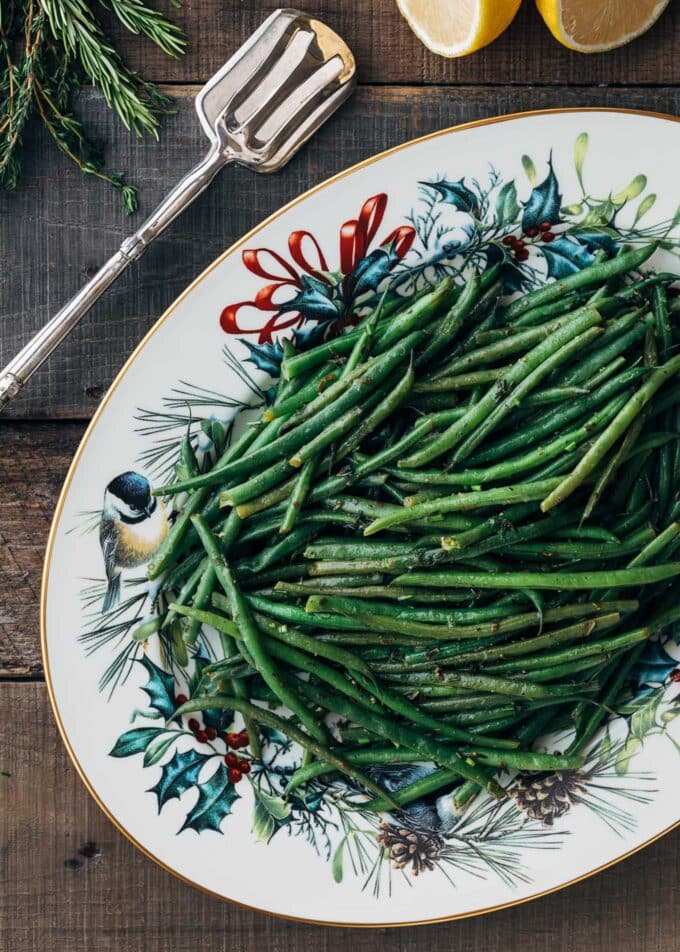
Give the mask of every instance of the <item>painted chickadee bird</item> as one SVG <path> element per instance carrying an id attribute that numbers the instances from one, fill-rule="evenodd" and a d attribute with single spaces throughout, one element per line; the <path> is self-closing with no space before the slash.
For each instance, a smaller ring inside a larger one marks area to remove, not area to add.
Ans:
<path id="1" fill-rule="evenodd" d="M 144 476 L 134 471 L 129 471 L 119 475 L 110 482 L 105 491 L 99 533 L 100 543 L 104 559 L 108 585 L 102 608 L 105 613 L 118 603 L 120 596 L 122 569 L 132 568 L 147 563 L 168 534 L 168 520 L 163 503 L 152 495 L 150 484 Z"/>

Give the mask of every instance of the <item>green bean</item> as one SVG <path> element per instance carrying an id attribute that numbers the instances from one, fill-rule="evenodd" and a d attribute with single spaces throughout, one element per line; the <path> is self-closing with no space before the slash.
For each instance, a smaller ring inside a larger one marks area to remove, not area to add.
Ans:
<path id="1" fill-rule="evenodd" d="M 318 527 L 313 523 L 307 523 L 298 527 L 287 535 L 279 539 L 272 545 L 260 551 L 255 557 L 235 563 L 235 568 L 240 575 L 245 572 L 251 575 L 259 574 L 281 562 L 287 557 L 301 551 L 310 538 L 318 532 Z"/>
<path id="2" fill-rule="evenodd" d="M 353 379 L 345 392 L 311 419 L 297 426 L 263 446 L 246 454 L 240 459 L 189 480 L 166 487 L 156 492 L 176 493 L 228 482 L 255 470 L 261 471 L 264 466 L 270 465 L 270 474 L 276 473 L 276 481 L 281 481 L 286 475 L 286 459 L 323 432 L 343 414 L 357 405 L 364 396 L 379 386 L 404 360 L 422 339 L 422 332 L 414 332 L 393 346 L 382 355 L 371 360 L 359 375 L 353 375 Z M 246 497 L 241 491 L 238 501 L 248 501 Z M 269 489 L 274 483 L 270 480 L 264 487 Z M 227 495 L 228 500 L 232 494 L 231 490 Z M 237 504 L 235 497 L 231 504 Z"/>
<path id="3" fill-rule="evenodd" d="M 371 583 L 372 575 L 354 575 L 354 581 L 359 582 L 365 580 L 366 584 L 359 584 L 343 589 L 339 587 L 335 587 L 331 584 L 348 576 L 335 575 L 310 578 L 304 585 L 314 586 L 314 590 L 304 591 L 300 590 L 298 594 L 310 595 L 328 592 L 332 588 L 333 594 L 346 595 L 356 598 L 381 599 L 403 602 L 435 603 L 440 606 L 444 600 L 452 605 L 470 601 L 470 595 L 457 592 L 448 592 L 444 597 L 441 591 L 426 592 L 421 589 L 379 585 Z"/>
<path id="4" fill-rule="evenodd" d="M 213 568 L 207 561 L 199 584 L 194 596 L 192 606 L 195 609 L 202 609 L 209 603 L 216 584 L 216 576 Z M 195 644 L 201 628 L 201 622 L 192 618 L 184 633 L 184 639 L 187 644 Z"/>
<path id="5" fill-rule="evenodd" d="M 451 297 L 454 290 L 451 279 L 446 279 L 433 290 L 415 301 L 395 317 L 385 321 L 385 327 L 379 326 L 376 331 L 377 351 L 382 353 L 404 337 L 426 324 Z M 357 330 L 340 336 L 329 342 L 319 345 L 292 358 L 284 360 L 282 364 L 282 372 L 285 379 L 290 379 L 322 363 L 350 353 L 361 333 L 361 327 Z"/>
<path id="6" fill-rule="evenodd" d="M 451 747 L 429 737 L 421 731 L 374 712 L 368 711 L 350 699 L 330 692 L 308 682 L 298 680 L 299 691 L 315 703 L 370 730 L 374 733 L 400 746 L 407 747 L 426 759 L 450 768 L 463 777 L 477 782 L 495 797 L 502 797 L 503 793 L 494 780 L 489 778 L 484 771 L 465 762 Z"/>
<path id="7" fill-rule="evenodd" d="M 588 655 L 598 655 L 606 658 L 614 652 L 630 646 L 647 639 L 651 629 L 643 627 L 595 641 L 588 641 L 553 652 L 542 653 L 538 656 L 522 658 L 495 664 L 488 669 L 493 672 L 501 674 L 519 672 L 525 673 L 533 669 L 545 668 L 582 658 Z"/>
<path id="8" fill-rule="evenodd" d="M 603 602 L 583 602 L 570 604 L 544 610 L 541 616 L 538 612 L 526 614 L 527 623 L 525 628 L 533 624 L 549 623 L 594 615 L 629 614 L 637 610 L 640 604 L 636 599 Z M 477 650 L 477 645 L 459 644 L 449 646 L 432 646 L 423 651 L 407 653 L 404 657 L 405 663 L 413 666 L 413 670 L 418 670 L 417 665 L 424 664 L 444 666 L 450 658 L 457 663 L 460 656 Z M 504 651 L 513 646 L 504 646 L 500 649 Z M 517 642 L 520 647 L 525 642 Z M 485 645 L 478 646 L 484 650 Z"/>
<path id="9" fill-rule="evenodd" d="M 520 332 L 514 335 L 475 350 L 455 359 L 442 370 L 438 374 L 435 380 L 450 379 L 452 375 L 458 375 L 480 365 L 491 364 L 504 361 L 507 357 L 528 352 L 532 347 L 558 331 L 563 327 L 565 322 L 574 316 L 568 315 L 562 319 Z M 446 387 L 441 389 L 450 389 Z"/>
<path id="10" fill-rule="evenodd" d="M 410 542 L 386 542 L 364 541 L 358 542 L 341 539 L 318 539 L 306 547 L 304 554 L 305 558 L 312 559 L 342 559 L 383 558 L 410 554 L 422 550 L 423 545 L 420 541 Z"/>
<path id="11" fill-rule="evenodd" d="M 479 761 L 487 765 L 506 769 L 528 771 L 549 771 L 576 770 L 583 766 L 584 758 L 580 755 L 555 755 L 525 751 L 519 751 L 497 752 L 480 750 L 466 751 L 467 756 L 473 756 Z"/>
<path id="12" fill-rule="evenodd" d="M 414 369 L 410 366 L 408 370 L 393 389 L 390 384 L 388 391 L 381 395 L 381 400 L 356 429 L 354 433 L 347 436 L 345 440 L 340 444 L 334 454 L 334 461 L 342 460 L 360 446 L 364 439 L 373 432 L 400 407 L 412 387 L 415 379 Z"/>
<path id="13" fill-rule="evenodd" d="M 455 422 L 427 447 L 400 461 L 399 465 L 409 468 L 415 468 L 429 462 L 454 448 L 465 438 L 472 434 L 499 405 L 509 409 L 508 394 L 512 395 L 515 400 L 519 394 L 518 388 L 528 377 L 531 384 L 541 379 L 541 364 L 545 374 L 550 369 L 559 363 L 561 351 L 577 337 L 601 321 L 598 312 L 593 309 L 586 309 L 581 315 L 555 328 L 547 339 L 538 344 L 511 367 L 503 377 L 496 382 L 479 402 L 472 407 L 459 421 Z"/>
<path id="14" fill-rule="evenodd" d="M 281 677 L 276 667 L 271 660 L 259 631 L 252 617 L 249 606 L 233 578 L 230 567 L 220 551 L 217 540 L 200 516 L 194 516 L 192 520 L 207 554 L 211 560 L 218 581 L 228 599 L 230 612 L 242 635 L 244 645 L 247 650 L 247 660 L 256 668 L 267 685 L 286 707 L 290 709 L 314 738 L 321 742 L 325 739 L 325 732 L 318 724 L 308 709 L 288 687 Z"/>
<path id="15" fill-rule="evenodd" d="M 433 717 L 405 698 L 391 692 L 384 685 L 375 683 L 372 678 L 357 673 L 356 679 L 370 697 L 374 698 L 387 708 L 405 718 L 412 724 L 431 730 L 441 737 L 446 739 L 464 742 L 472 741 L 482 746 L 497 749 L 514 749 L 517 745 L 516 741 L 502 738 L 476 735 L 452 725 L 448 725 Z"/>
<path id="16" fill-rule="evenodd" d="M 460 295 L 445 315 L 434 325 L 430 342 L 421 352 L 416 359 L 416 367 L 430 366 L 435 359 L 454 339 L 470 314 L 479 297 L 481 289 L 481 281 L 475 274 L 464 286 Z M 498 274 L 498 267 L 494 273 Z"/>
<path id="17" fill-rule="evenodd" d="M 633 568 L 642 565 L 646 565 L 665 553 L 670 545 L 677 539 L 680 534 L 680 522 L 674 522 L 669 525 L 657 536 L 652 538 L 645 546 L 628 564 L 628 568 Z"/>
<path id="18" fill-rule="evenodd" d="M 326 614 L 313 618 L 303 609 L 285 602 L 279 602 L 263 598 L 250 592 L 246 597 L 248 604 L 259 613 L 275 618 L 281 621 L 293 624 L 300 624 L 310 627 L 327 628 L 352 631 L 363 631 L 363 626 L 350 619 Z M 217 607 L 221 607 L 222 603 L 221 599 L 213 600 Z"/>
<path id="19" fill-rule="evenodd" d="M 566 754 L 579 753 L 596 732 L 598 727 L 618 695 L 630 672 L 639 659 L 646 646 L 646 641 L 633 647 L 627 656 L 623 664 L 619 663 L 601 695 L 598 706 L 593 709 L 579 728 L 577 734 L 568 749 Z"/>
<path id="20" fill-rule="evenodd" d="M 555 645 L 588 637 L 596 631 L 617 625 L 622 616 L 617 612 L 612 612 L 553 631 L 547 632 L 532 638 L 500 645 L 496 647 L 480 649 L 462 654 L 456 657 L 456 664 L 483 663 L 496 659 L 500 660 L 510 657 L 527 655 Z"/>
<path id="21" fill-rule="evenodd" d="M 417 621 L 448 625 L 455 623 L 461 625 L 487 621 L 492 621 L 515 616 L 517 608 L 512 604 L 495 604 L 490 606 L 461 609 L 445 608 L 424 608 L 402 603 L 395 605 L 379 600 L 368 598 L 363 601 L 354 601 L 356 589 L 347 590 L 353 601 L 348 610 L 353 613 L 355 607 L 360 614 L 384 614 L 405 621 Z M 333 595 L 341 596 L 345 593 L 332 588 L 325 590 L 313 589 L 310 585 L 288 586 L 284 583 L 276 589 L 294 588 L 298 594 L 306 594 L 314 596 Z M 345 599 L 342 604 L 349 605 L 349 600 Z M 379 589 L 389 594 L 390 589 Z M 440 592 L 439 602 L 441 605 L 442 599 Z M 310 591 L 301 591 L 308 587 Z"/>
<path id="22" fill-rule="evenodd" d="M 623 434 L 660 387 L 680 371 L 680 354 L 653 372 L 647 380 L 629 400 L 624 407 L 596 440 L 593 445 L 566 479 L 561 482 L 559 486 L 552 490 L 541 503 L 541 509 L 545 512 L 562 502 L 572 493 L 597 466 L 608 451 Z"/>
<path id="23" fill-rule="evenodd" d="M 308 461 L 318 459 L 320 451 L 324 449 L 344 435 L 358 423 L 364 412 L 362 408 L 356 406 L 328 425 L 324 431 L 320 433 L 299 449 L 295 453 L 288 461 L 291 466 L 298 468 Z"/>
<path id="24" fill-rule="evenodd" d="M 198 562 L 194 569 L 188 576 L 174 599 L 178 604 L 185 604 L 193 595 L 207 567 L 207 561 L 203 556 Z M 165 627 L 173 621 L 176 616 L 172 611 L 168 611 L 163 620 L 163 627 Z M 168 585 L 168 591 L 172 590 L 174 586 Z"/>
<path id="25" fill-rule="evenodd" d="M 371 670 L 367 663 L 353 653 L 335 645 L 331 645 L 305 634 L 297 629 L 275 624 L 257 613 L 254 620 L 266 634 L 277 640 L 317 657 L 321 657 L 334 662 L 352 671 L 356 671 L 371 675 Z M 178 612 L 187 616 L 197 618 L 202 622 L 220 630 L 224 630 L 233 637 L 238 637 L 238 626 L 213 612 L 200 611 L 192 607 L 182 606 Z"/>
<path id="26" fill-rule="evenodd" d="M 420 755 L 408 750 L 391 747 L 372 747 L 367 750 L 352 750 L 342 751 L 344 758 L 348 763 L 357 765 L 366 764 L 372 766 L 378 764 L 409 763 L 418 761 Z M 316 761 L 296 770 L 289 780 L 284 792 L 284 796 L 289 796 L 292 791 L 321 775 L 336 772 L 326 761 Z M 341 747 L 336 750 L 341 751 Z"/>
<path id="27" fill-rule="evenodd" d="M 608 326 L 596 346 L 589 349 L 584 356 L 571 370 L 567 370 L 560 374 L 557 380 L 558 385 L 576 385 L 585 381 L 613 359 L 624 353 L 633 343 L 642 338 L 654 322 L 650 313 L 639 315 L 639 312 L 631 312 Z"/>
<path id="28" fill-rule="evenodd" d="M 554 681 L 562 681 L 566 678 L 571 678 L 575 674 L 587 672 L 590 678 L 599 677 L 603 668 L 612 657 L 618 657 L 622 652 L 614 649 L 589 654 L 543 668 L 531 669 L 523 673 L 527 680 L 538 683 L 544 683 Z"/>
<path id="29" fill-rule="evenodd" d="M 495 461 L 517 451 L 525 451 L 527 447 L 537 442 L 545 436 L 552 436 L 571 421 L 586 416 L 603 404 L 611 400 L 642 377 L 648 375 L 644 367 L 634 367 L 625 371 L 615 378 L 608 381 L 588 396 L 575 400 L 570 404 L 558 407 L 543 413 L 535 423 L 522 427 L 520 432 L 504 438 L 477 453 L 473 461 L 474 465 Z"/>
<path id="30" fill-rule="evenodd" d="M 527 616 L 514 616 L 506 619 L 462 626 L 447 624 L 439 625 L 417 621 L 413 618 L 403 619 L 389 612 L 390 606 L 385 604 L 383 615 L 374 610 L 367 610 L 364 602 L 336 596 L 314 595 L 308 598 L 305 608 L 307 613 L 314 614 L 321 612 L 341 613 L 340 617 L 347 615 L 356 619 L 364 628 L 386 632 L 394 632 L 415 637 L 449 640 L 453 638 L 476 638 L 481 635 L 498 634 L 508 630 L 520 629 L 527 624 Z"/>
<path id="31" fill-rule="evenodd" d="M 478 444 L 485 440 L 514 409 L 519 406 L 525 395 L 529 393 L 548 375 L 558 366 L 570 359 L 601 333 L 601 328 L 592 327 L 568 342 L 536 367 L 506 396 L 502 397 L 479 424 L 455 450 L 452 459 L 456 462 L 466 458 Z M 527 355 L 527 362 L 532 355 Z M 499 391 L 499 399 L 503 391 Z"/>
<path id="32" fill-rule="evenodd" d="M 584 381 L 584 387 L 590 391 L 594 390 L 608 380 L 627 363 L 624 357 L 619 356 L 615 358 L 599 370 L 591 377 Z"/>
<path id="33" fill-rule="evenodd" d="M 505 312 L 505 318 L 508 323 L 536 307 L 553 302 L 568 292 L 602 283 L 616 276 L 637 269 L 655 252 L 657 245 L 652 243 L 640 248 L 627 251 L 605 262 L 592 265 L 531 292 L 509 305 Z"/>
<path id="34" fill-rule="evenodd" d="M 456 587 L 488 589 L 516 589 L 533 588 L 566 590 L 646 585 L 672 578 L 680 574 L 680 562 L 649 567 L 603 571 L 573 572 L 499 572 L 492 576 L 482 573 L 458 572 L 415 573 L 399 576 L 395 581 L 396 585 L 436 587 Z"/>
<path id="35" fill-rule="evenodd" d="M 263 414 L 263 420 L 267 421 L 279 418 L 288 419 L 301 408 L 319 400 L 321 408 L 346 388 L 337 386 L 341 371 L 324 367 L 312 376 L 311 380 L 290 396 L 267 409 Z"/>
<path id="36" fill-rule="evenodd" d="M 588 291 L 580 291 L 561 295 L 557 300 L 532 308 L 527 311 L 511 325 L 505 325 L 513 333 L 518 329 L 536 325 L 542 323 L 551 318 L 574 312 L 582 305 L 586 304 L 590 296 Z"/>
<path id="37" fill-rule="evenodd" d="M 598 560 L 615 559 L 639 550 L 640 541 L 635 538 L 629 541 L 614 543 L 591 543 L 582 541 L 574 542 L 549 541 L 534 543 L 511 544 L 508 554 L 523 559 L 532 560 L 550 558 L 596 559 Z M 643 530 L 646 539 L 653 539 L 656 535 L 650 527 Z"/>
<path id="38" fill-rule="evenodd" d="M 459 688 L 472 691 L 479 691 L 511 697 L 531 699 L 551 698 L 558 694 L 574 694 L 573 684 L 546 686 L 514 677 L 508 678 L 495 674 L 474 673 L 457 671 L 448 671 L 435 676 L 417 673 L 408 675 L 408 686 L 428 686 L 444 688 Z M 399 677 L 395 676 L 385 676 L 390 679 Z"/>
<path id="39" fill-rule="evenodd" d="M 390 447 L 387 447 L 374 455 L 366 458 L 361 461 L 354 474 L 355 480 L 369 473 L 379 469 L 387 463 L 397 458 L 404 452 L 440 426 L 447 425 L 462 416 L 465 411 L 461 408 L 455 408 L 433 413 L 414 424 L 413 429 Z"/>
<path id="40" fill-rule="evenodd" d="M 555 488 L 562 482 L 558 477 L 552 479 L 538 482 L 520 483 L 516 485 L 463 493 L 447 496 L 411 507 L 405 507 L 400 510 L 396 507 L 394 511 L 377 518 L 364 529 L 364 535 L 369 536 L 388 528 L 408 522 L 413 522 L 431 516 L 512 503 L 527 502 L 540 499 L 542 494 Z"/>
<path id="41" fill-rule="evenodd" d="M 368 586 L 375 586 L 382 590 L 383 575 L 379 574 L 371 576 L 333 576 L 310 579 L 297 583 L 292 583 L 281 581 L 275 584 L 273 592 L 257 591 L 260 596 L 267 597 L 272 594 L 308 595 L 330 592 L 337 594 L 351 594 L 363 586 L 364 579 Z"/>
<path id="42" fill-rule="evenodd" d="M 474 388 L 481 384 L 492 383 L 499 379 L 509 370 L 509 365 L 498 368 L 494 368 L 475 371 L 443 377 L 439 377 L 421 382 L 415 386 L 414 393 L 420 394 L 441 393 Z"/>
<path id="43" fill-rule="evenodd" d="M 458 472 L 446 470 L 409 470 L 400 472 L 415 483 L 441 485 L 461 485 L 472 486 L 483 483 L 500 481 L 534 468 L 572 449 L 588 439 L 612 418 L 625 404 L 626 398 L 622 395 L 595 412 L 589 420 L 578 428 L 557 437 L 553 440 L 519 456 L 509 459 L 486 468 L 476 469 L 466 469 Z M 395 476 L 399 470 L 388 469 L 388 473 Z"/>
<path id="44" fill-rule="evenodd" d="M 305 500 L 310 490 L 313 478 L 318 466 L 318 459 L 309 459 L 303 466 L 299 475 L 296 479 L 291 491 L 285 513 L 279 529 L 280 534 L 290 533 L 298 519 Z"/>

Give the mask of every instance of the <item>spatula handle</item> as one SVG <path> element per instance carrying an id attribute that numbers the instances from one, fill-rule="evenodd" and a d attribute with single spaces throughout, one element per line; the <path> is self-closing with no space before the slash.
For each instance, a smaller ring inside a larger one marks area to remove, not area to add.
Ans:
<path id="1" fill-rule="evenodd" d="M 66 337 L 104 292 L 131 263 L 141 256 L 148 246 L 210 183 L 220 169 L 231 160 L 229 153 L 214 147 L 205 158 L 184 176 L 136 232 L 125 240 L 116 252 L 79 291 L 24 347 L 0 373 L 0 412 L 18 394 L 22 387 L 53 351 Z"/>

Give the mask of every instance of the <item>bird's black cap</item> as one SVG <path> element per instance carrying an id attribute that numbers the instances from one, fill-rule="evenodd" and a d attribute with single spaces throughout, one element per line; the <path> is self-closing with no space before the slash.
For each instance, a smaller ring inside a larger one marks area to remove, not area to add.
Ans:
<path id="1" fill-rule="evenodd" d="M 130 506 L 141 511 L 148 506 L 151 496 L 151 487 L 145 476 L 133 471 L 128 471 L 117 476 L 106 486 L 109 492 Z"/>

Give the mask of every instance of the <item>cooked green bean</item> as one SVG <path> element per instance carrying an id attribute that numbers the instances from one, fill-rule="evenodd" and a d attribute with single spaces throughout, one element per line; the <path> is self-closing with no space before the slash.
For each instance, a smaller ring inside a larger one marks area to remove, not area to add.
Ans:
<path id="1" fill-rule="evenodd" d="M 395 585 L 492 589 L 516 589 L 533 588 L 566 590 L 647 585 L 667 580 L 680 574 L 680 561 L 651 567 L 605 571 L 575 572 L 523 572 L 487 574 L 482 573 L 440 572 L 426 574 L 416 573 L 400 576 L 395 579 Z"/>

